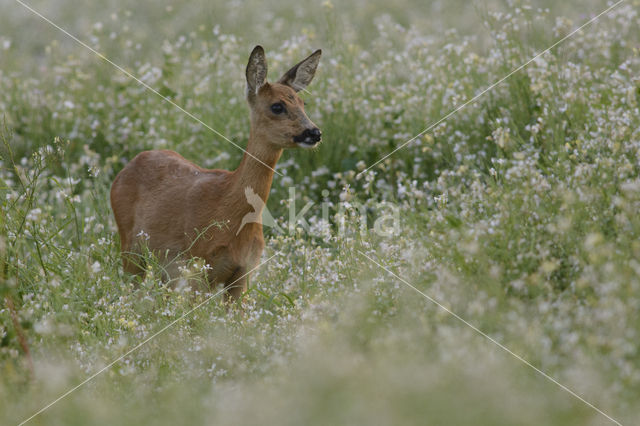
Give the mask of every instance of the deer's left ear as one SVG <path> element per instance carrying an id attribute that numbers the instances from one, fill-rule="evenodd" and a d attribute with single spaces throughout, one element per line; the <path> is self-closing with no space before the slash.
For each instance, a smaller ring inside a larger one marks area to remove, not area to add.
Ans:
<path id="1" fill-rule="evenodd" d="M 297 92 L 305 88 L 312 80 L 315 74 L 320 58 L 322 51 L 319 49 L 294 66 L 281 77 L 278 81 L 278 83 L 290 86 L 292 88 Z"/>
<path id="2" fill-rule="evenodd" d="M 251 104 L 257 95 L 259 89 L 266 83 L 267 69 L 266 57 L 262 47 L 258 45 L 252 50 L 246 69 L 247 93 L 247 98 Z"/>

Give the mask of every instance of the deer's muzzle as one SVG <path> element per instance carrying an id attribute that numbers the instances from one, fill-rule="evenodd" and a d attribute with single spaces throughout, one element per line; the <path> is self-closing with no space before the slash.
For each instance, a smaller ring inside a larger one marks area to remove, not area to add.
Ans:
<path id="1" fill-rule="evenodd" d="M 312 147 L 318 144 L 321 140 L 321 132 L 319 128 L 315 127 L 310 129 L 305 129 L 300 135 L 294 136 L 294 140 L 299 146 L 308 147 Z"/>

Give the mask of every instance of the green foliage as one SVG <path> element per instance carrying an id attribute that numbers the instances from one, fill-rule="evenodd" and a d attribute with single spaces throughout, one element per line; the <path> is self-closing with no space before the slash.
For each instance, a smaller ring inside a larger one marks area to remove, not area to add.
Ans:
<path id="1" fill-rule="evenodd" d="M 606 418 L 543 377 L 415 291 L 420 290 L 624 424 L 640 417 L 640 262 L 640 61 L 637 5 L 628 2 L 539 58 L 371 169 L 365 169 L 484 90 L 606 7 L 598 2 L 485 2 L 470 9 L 465 1 L 435 2 L 292 3 L 279 0 L 194 3 L 111 1 L 80 6 L 73 1 L 34 2 L 33 7 L 241 146 L 249 136 L 243 72 L 251 46 L 266 45 L 271 81 L 314 48 L 324 48 L 319 72 L 304 97 L 308 114 L 322 128 L 324 141 L 317 150 L 284 153 L 267 207 L 284 230 L 266 229 L 265 264 L 252 275 L 244 311 L 224 306 L 217 290 L 181 284 L 202 278 L 208 268 L 197 258 L 185 265 L 176 286 L 166 285 L 163 268 L 150 252 L 141 257 L 148 274 L 139 282 L 122 274 L 118 238 L 108 199 L 110 184 L 129 159 L 144 149 L 173 149 L 204 167 L 231 169 L 243 153 L 17 4 L 6 5 L 0 18 L 0 167 L 0 424 L 20 422 L 112 362 L 119 361 L 33 420 L 34 424 L 501 424 L 605 424 Z M 397 208 L 400 232 L 390 237 L 377 234 L 375 221 L 385 210 L 383 201 Z M 311 202 L 305 217 L 312 231 L 285 225 L 294 202 L 298 210 Z M 412 284 L 414 290 L 367 259 L 363 253 Z M 25 342 L 32 353 L 33 372 L 24 351 Z M 6 300 L 15 303 L 17 327 Z"/>

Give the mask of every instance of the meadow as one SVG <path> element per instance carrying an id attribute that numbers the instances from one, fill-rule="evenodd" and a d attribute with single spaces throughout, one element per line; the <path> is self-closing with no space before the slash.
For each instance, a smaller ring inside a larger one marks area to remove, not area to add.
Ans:
<path id="1" fill-rule="evenodd" d="M 0 0 L 0 419 L 0 424 L 66 425 L 227 424 L 632 425 L 640 419 L 640 28 L 640 1 L 627 0 L 529 63 L 531 59 L 615 3 L 602 1 L 413 1 L 292 2 L 284 0 L 91 2 L 31 0 L 28 5 L 243 148 L 250 132 L 243 69 L 254 45 L 265 46 L 271 80 L 317 48 L 324 49 L 320 67 L 304 98 L 308 115 L 323 130 L 323 142 L 316 150 L 287 150 L 279 162 L 267 207 L 280 227 L 265 229 L 264 264 L 253 273 L 242 309 L 225 307 L 217 289 L 202 291 L 165 285 L 160 267 L 149 253 L 147 277 L 139 284 L 121 272 L 118 231 L 108 202 L 112 179 L 134 155 L 145 149 L 172 149 L 203 167 L 234 169 L 242 152 L 17 2 Z M 196 260 L 182 274 L 197 277 L 205 266 Z M 374 223 L 390 211 L 394 215 L 382 233 Z M 454 113 L 449 114 L 507 75 L 505 80 Z M 378 163 L 381 159 L 417 134 L 422 135 Z M 307 206 L 299 224 L 289 219 Z"/>

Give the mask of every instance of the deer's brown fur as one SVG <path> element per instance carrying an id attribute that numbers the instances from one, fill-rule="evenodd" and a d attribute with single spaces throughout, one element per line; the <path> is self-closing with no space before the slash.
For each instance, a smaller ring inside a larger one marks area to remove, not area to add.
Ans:
<path id="1" fill-rule="evenodd" d="M 276 84 L 266 82 L 267 67 L 263 49 L 258 45 L 251 54 L 246 72 L 247 82 L 247 97 L 250 108 L 251 127 L 247 148 L 238 168 L 234 171 L 204 169 L 187 160 L 175 152 L 166 150 L 146 151 L 139 154 L 118 174 L 111 187 L 111 202 L 120 235 L 123 267 L 130 274 L 143 275 L 145 270 L 139 257 L 142 241 L 162 259 L 175 276 L 177 260 L 187 257 L 200 257 L 213 268 L 206 274 L 211 284 L 224 283 L 231 297 L 238 299 L 246 291 L 248 271 L 257 265 L 264 247 L 262 223 L 246 223 L 239 232 L 242 218 L 255 210 L 247 201 L 245 192 L 249 187 L 266 203 L 268 198 L 276 164 L 284 149 L 300 146 L 315 146 L 320 140 L 320 132 L 306 115 L 303 103 L 296 92 L 304 88 L 313 78 L 321 52 L 317 51 L 291 69 Z M 284 105 L 284 113 L 274 113 L 272 106 L 278 103 Z"/>

